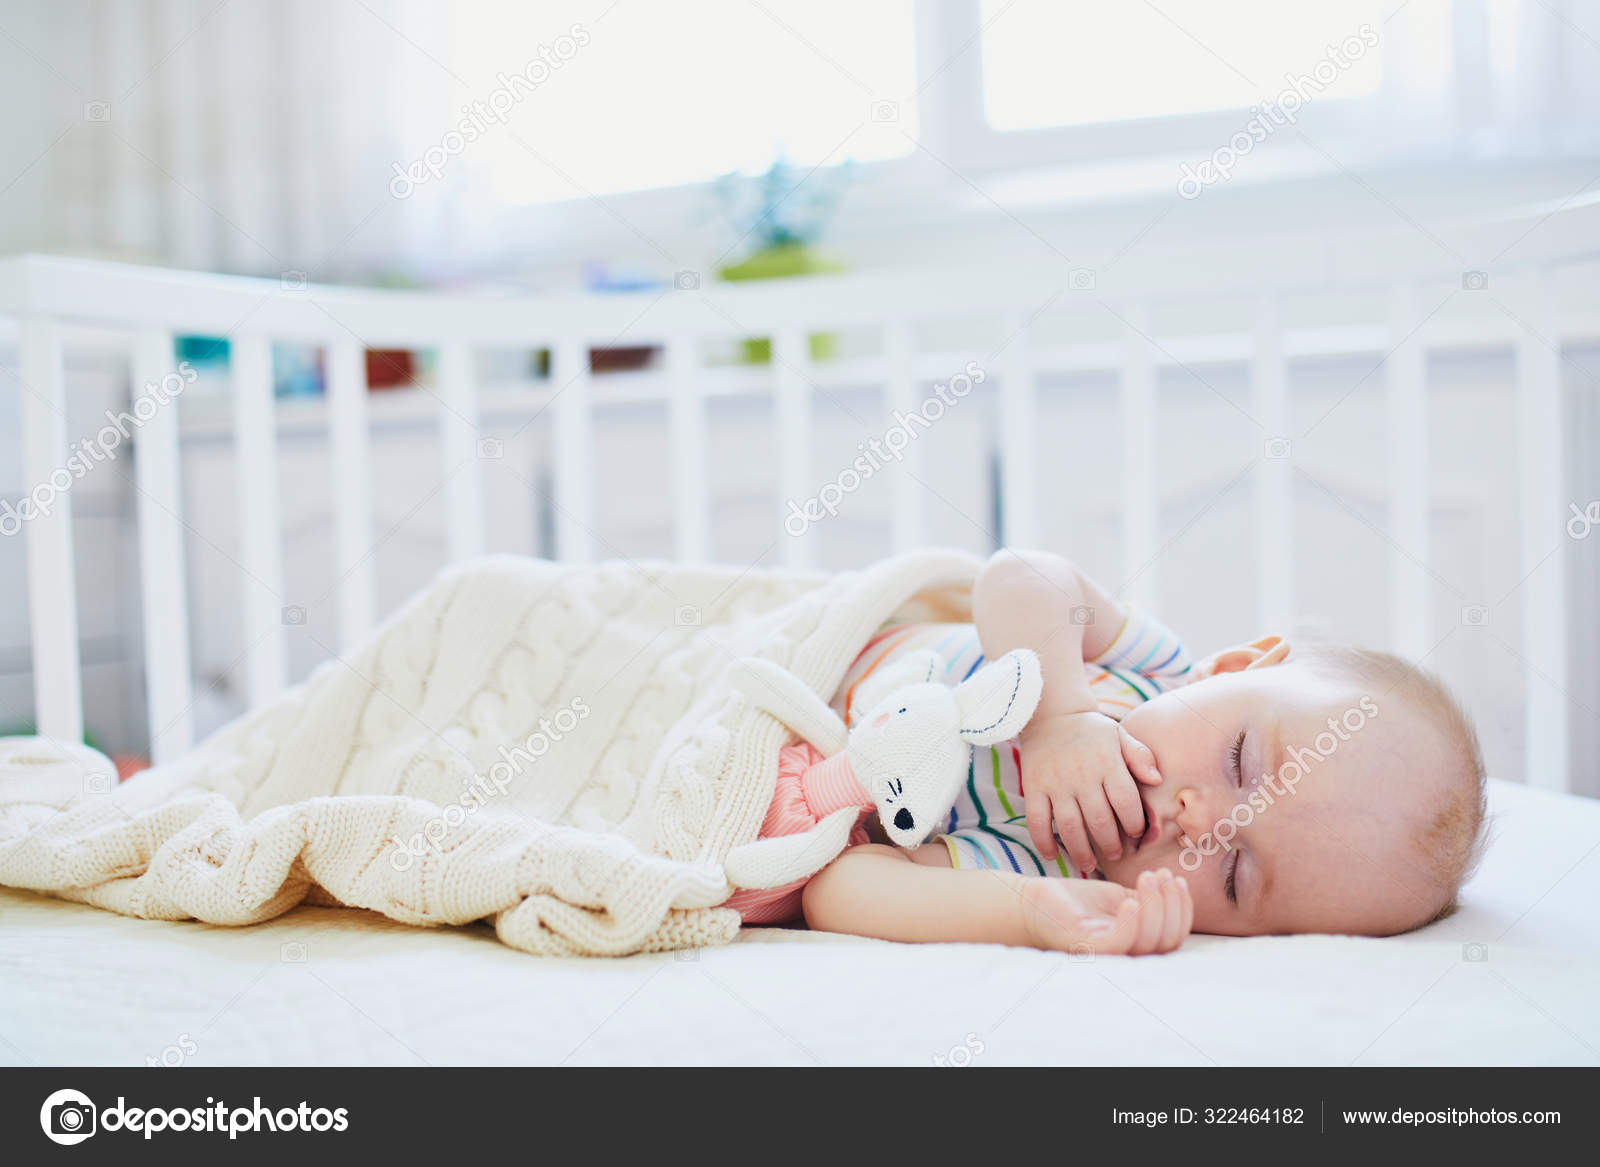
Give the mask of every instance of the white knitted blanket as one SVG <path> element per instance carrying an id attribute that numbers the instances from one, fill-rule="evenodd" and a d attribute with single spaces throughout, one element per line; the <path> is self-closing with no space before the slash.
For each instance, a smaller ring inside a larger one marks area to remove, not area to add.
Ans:
<path id="1" fill-rule="evenodd" d="M 930 551 L 895 557 L 862 572 L 833 575 L 618 562 L 583 568 L 509 556 L 475 561 L 446 572 L 355 650 L 320 666 L 306 682 L 229 726 L 184 756 L 117 786 L 100 754 L 39 739 L 0 739 L 0 884 L 35 889 L 133 916 L 239 925 L 271 919 L 305 900 L 367 908 L 418 926 L 490 920 L 505 943 L 530 952 L 607 955 L 726 942 L 738 929 L 737 913 L 716 906 L 732 892 L 721 867 L 729 848 L 754 841 L 774 788 L 778 752 L 788 731 L 728 684 L 728 668 L 743 655 L 770 658 L 827 699 L 872 633 L 889 617 L 963 619 L 978 561 L 964 554 Z"/>

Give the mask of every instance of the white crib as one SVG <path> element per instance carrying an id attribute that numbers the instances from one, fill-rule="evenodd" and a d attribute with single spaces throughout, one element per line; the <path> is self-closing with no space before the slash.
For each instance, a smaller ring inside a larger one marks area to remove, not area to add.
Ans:
<path id="1" fill-rule="evenodd" d="M 549 349 L 554 367 L 541 399 L 553 418 L 553 508 L 558 556 L 578 562 L 592 557 L 592 384 L 588 353 L 626 332 L 628 345 L 661 345 L 665 371 L 638 383 L 669 407 L 675 554 L 701 560 L 709 551 L 706 402 L 717 382 L 700 365 L 706 338 L 771 337 L 773 361 L 763 375 L 774 403 L 780 500 L 813 497 L 812 408 L 821 366 L 812 362 L 807 336 L 827 329 L 879 329 L 880 354 L 851 362 L 852 377 L 881 386 L 888 409 L 915 409 L 921 383 L 961 367 L 970 354 L 918 349 L 914 326 L 946 317 L 992 317 L 1008 340 L 998 361 L 1002 527 L 1007 543 L 1027 546 L 1039 533 L 1036 384 L 1043 373 L 1104 369 L 1119 373 L 1125 576 L 1133 579 L 1161 550 L 1154 443 L 1157 367 L 1199 361 L 1238 361 L 1249 368 L 1252 416 L 1265 443 L 1289 431 L 1288 360 L 1359 352 L 1383 359 L 1390 445 L 1388 499 L 1394 649 L 1422 654 L 1430 600 L 1423 549 L 1428 515 L 1426 359 L 1430 350 L 1494 347 L 1516 354 L 1522 567 L 1533 578 L 1521 593 L 1528 776 L 1537 784 L 1569 789 L 1566 584 L 1559 571 L 1534 575 L 1570 516 L 1561 446 L 1561 345 L 1600 338 L 1593 256 L 1600 255 L 1600 199 L 1525 209 L 1453 232 L 1453 250 L 1489 265 L 1515 241 L 1517 266 L 1492 271 L 1506 312 L 1427 314 L 1437 288 L 1461 286 L 1463 265 L 1412 230 L 1326 240 L 1288 256 L 1278 247 L 1229 255 L 1227 263 L 1121 264 L 1082 289 L 1066 266 L 827 276 L 738 286 L 690 280 L 671 292 L 505 299 L 330 287 L 31 256 L 0 261 L 0 314 L 15 318 L 20 356 L 22 481 L 41 484 L 67 460 L 62 347 L 111 328 L 130 346 L 134 386 L 158 382 L 175 368 L 174 335 L 230 337 L 248 701 L 263 702 L 287 681 L 271 342 L 291 339 L 325 347 L 341 641 L 349 645 L 376 619 L 365 348 L 436 349 L 439 442 L 446 467 L 451 560 L 478 554 L 484 547 L 475 347 Z M 156 762 L 182 753 L 194 736 L 176 411 L 160 410 L 134 434 L 150 741 Z M 43 734 L 76 741 L 83 729 L 70 491 L 60 492 L 50 513 L 24 523 L 37 727 Z M 1260 617 L 1266 627 L 1293 613 L 1295 581 L 1288 558 L 1270 551 L 1289 542 L 1294 523 L 1289 461 L 1264 456 L 1253 473 Z M 1032 334 L 1033 316 L 1068 292 L 1119 320 L 1120 342 L 1041 344 Z M 1241 297 L 1256 305 L 1248 327 L 1158 334 L 1150 322 L 1157 308 Z M 1360 293 L 1384 307 L 1364 320 L 1284 321 L 1283 303 L 1321 293 Z M 904 549 L 924 540 L 923 494 L 914 474 L 891 474 L 893 544 Z M 805 565 L 809 541 L 782 539 L 786 563 Z"/>

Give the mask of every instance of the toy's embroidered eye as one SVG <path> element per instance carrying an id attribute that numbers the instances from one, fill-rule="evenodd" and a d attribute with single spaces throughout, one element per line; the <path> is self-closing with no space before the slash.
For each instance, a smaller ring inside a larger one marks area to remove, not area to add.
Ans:
<path id="1" fill-rule="evenodd" d="M 914 820 L 909 810 L 905 808 L 901 808 L 896 814 L 894 818 L 894 824 L 897 829 L 904 831 L 913 829 L 914 824 Z"/>
<path id="2" fill-rule="evenodd" d="M 900 714 L 904 714 L 908 711 L 906 707 L 901 707 L 897 712 Z"/>

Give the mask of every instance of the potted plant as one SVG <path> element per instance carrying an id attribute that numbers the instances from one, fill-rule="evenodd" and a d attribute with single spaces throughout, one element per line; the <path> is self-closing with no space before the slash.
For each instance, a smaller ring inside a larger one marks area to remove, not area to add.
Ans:
<path id="1" fill-rule="evenodd" d="M 780 156 L 764 174 L 753 179 L 731 173 L 719 180 L 715 187 L 726 217 L 741 233 L 739 242 L 752 248 L 741 262 L 719 268 L 720 277 L 729 281 L 787 278 L 844 270 L 844 263 L 819 249 L 817 241 L 836 208 L 841 191 L 850 178 L 849 163 L 825 176 L 821 170 L 802 176 Z M 766 337 L 744 339 L 741 353 L 746 364 L 765 364 L 771 361 L 771 341 Z M 826 359 L 834 353 L 834 336 L 814 333 L 808 338 L 812 360 Z"/>

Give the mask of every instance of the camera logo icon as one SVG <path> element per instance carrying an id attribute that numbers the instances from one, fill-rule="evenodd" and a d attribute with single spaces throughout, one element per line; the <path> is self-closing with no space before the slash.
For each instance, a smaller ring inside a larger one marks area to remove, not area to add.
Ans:
<path id="1" fill-rule="evenodd" d="M 1269 460 L 1285 460 L 1291 457 L 1292 449 L 1292 444 L 1289 438 L 1275 437 L 1264 441 L 1264 457 Z"/>
<path id="2" fill-rule="evenodd" d="M 95 796 L 109 794 L 114 784 L 114 779 L 111 774 L 104 772 L 93 772 L 85 775 L 82 782 L 84 794 Z"/>
<path id="3" fill-rule="evenodd" d="M 504 444 L 502 440 L 497 438 L 482 438 L 477 443 L 477 455 L 480 460 L 496 460 L 503 457 L 504 449 Z"/>
<path id="4" fill-rule="evenodd" d="M 298 605 L 290 605 L 281 609 L 281 622 L 287 626 L 300 626 L 305 624 L 307 619 L 306 609 Z"/>
<path id="5" fill-rule="evenodd" d="M 1094 946 L 1086 943 L 1071 944 L 1067 956 L 1070 963 L 1090 963 L 1094 961 L 1095 951 Z"/>
<path id="6" fill-rule="evenodd" d="M 898 102 L 880 100 L 872 102 L 870 110 L 871 121 L 879 123 L 891 123 L 899 121 L 899 106 Z"/>
<path id="7" fill-rule="evenodd" d="M 1088 268 L 1075 268 L 1070 270 L 1068 277 L 1069 288 L 1073 291 L 1094 291 L 1097 285 L 1097 279 L 1095 270 Z"/>
<path id="8" fill-rule="evenodd" d="M 691 270 L 682 270 L 675 273 L 673 285 L 677 291 L 694 291 L 700 288 L 701 282 L 699 272 Z"/>
<path id="9" fill-rule="evenodd" d="M 61 1145 L 75 1145 L 94 1135 L 97 1129 L 97 1109 L 91 1099 L 80 1091 L 62 1088 L 50 1094 L 41 1106 L 40 1119 L 42 1130 L 50 1140 Z"/>
<path id="10" fill-rule="evenodd" d="M 1095 615 L 1095 610 L 1092 606 L 1084 605 L 1076 605 L 1070 609 L 1070 620 L 1073 625 L 1086 626 L 1094 623 Z"/>
<path id="11" fill-rule="evenodd" d="M 675 623 L 681 627 L 698 627 L 701 623 L 701 613 L 698 607 L 691 605 L 681 605 L 675 609 Z"/>
<path id="12" fill-rule="evenodd" d="M 686 963 L 697 962 L 699 959 L 699 948 L 688 948 L 686 949 L 679 949 L 674 951 L 674 961 L 680 963 Z"/>
<path id="13" fill-rule="evenodd" d="M 292 941 L 280 944 L 280 959 L 282 963 L 305 963 L 307 958 L 307 947 L 304 942 Z"/>
<path id="14" fill-rule="evenodd" d="M 1461 614 L 1461 621 L 1464 626 L 1475 627 L 1487 626 L 1489 614 L 1486 607 L 1479 605 L 1470 605 L 1462 607 Z"/>
<path id="15" fill-rule="evenodd" d="M 1462 958 L 1464 962 L 1473 963 L 1486 963 L 1489 959 L 1489 947 L 1486 943 L 1478 942 L 1469 942 L 1462 945 Z"/>
<path id="16" fill-rule="evenodd" d="M 295 268 L 281 273 L 280 280 L 280 287 L 286 291 L 302 291 L 307 288 L 308 280 L 306 273 Z"/>
<path id="17" fill-rule="evenodd" d="M 91 101 L 84 103 L 82 112 L 83 120 L 90 122 L 97 122 L 103 123 L 111 121 L 111 104 L 106 101 Z"/>
<path id="18" fill-rule="evenodd" d="M 1470 291 L 1486 291 L 1490 283 L 1488 273 L 1480 270 L 1470 270 L 1462 273 L 1461 284 L 1463 290 Z"/>

